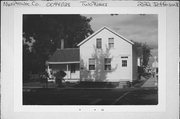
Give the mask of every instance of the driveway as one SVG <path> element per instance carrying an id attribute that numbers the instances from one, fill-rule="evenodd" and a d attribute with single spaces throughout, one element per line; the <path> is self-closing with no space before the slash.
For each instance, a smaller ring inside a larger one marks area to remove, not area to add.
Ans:
<path id="1" fill-rule="evenodd" d="M 157 78 L 156 78 L 152 76 L 142 85 L 143 88 L 148 87 L 157 87 Z"/>

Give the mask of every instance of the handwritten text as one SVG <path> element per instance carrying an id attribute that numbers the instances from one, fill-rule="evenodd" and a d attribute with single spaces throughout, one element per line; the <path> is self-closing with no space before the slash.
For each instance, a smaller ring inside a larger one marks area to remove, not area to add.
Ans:
<path id="1" fill-rule="evenodd" d="M 87 7 L 107 7 L 108 5 L 108 3 L 101 2 L 89 1 L 82 1 L 80 2 L 82 6 Z"/>
<path id="2" fill-rule="evenodd" d="M 179 2 L 172 2 L 160 1 L 152 2 L 142 1 L 138 1 L 137 4 L 137 6 L 142 7 L 179 7 Z"/>
<path id="3" fill-rule="evenodd" d="M 49 7 L 71 7 L 70 2 L 47 2 L 46 6 Z"/>
<path id="4" fill-rule="evenodd" d="M 7 1 L 5 2 L 3 2 L 3 6 L 9 7 L 14 6 L 40 6 L 37 2 L 33 1 L 32 2 L 28 2 L 24 1 L 25 2 L 19 1 L 15 1 L 11 2 Z"/>

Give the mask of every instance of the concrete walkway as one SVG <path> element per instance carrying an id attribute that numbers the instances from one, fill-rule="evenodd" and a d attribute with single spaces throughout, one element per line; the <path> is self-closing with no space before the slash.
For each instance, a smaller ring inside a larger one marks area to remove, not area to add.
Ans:
<path id="1" fill-rule="evenodd" d="M 140 87 L 157 87 L 157 83 L 156 78 L 152 78 L 154 77 L 152 76 Z"/>

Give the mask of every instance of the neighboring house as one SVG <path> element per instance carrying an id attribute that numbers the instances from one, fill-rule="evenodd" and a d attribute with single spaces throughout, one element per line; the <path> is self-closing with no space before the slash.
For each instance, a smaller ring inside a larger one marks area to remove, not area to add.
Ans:
<path id="1" fill-rule="evenodd" d="M 132 81 L 137 79 L 137 59 L 135 49 L 133 45 L 134 43 L 106 27 L 104 27 L 99 30 L 88 37 L 77 45 L 80 49 L 67 49 L 57 50 L 48 62 L 49 66 L 52 70 L 62 70 L 66 72 L 67 74 L 66 79 L 77 79 L 81 81 L 100 81 L 115 82 L 128 81 L 132 82 Z"/>
<path id="2" fill-rule="evenodd" d="M 158 63 L 156 55 L 154 58 L 154 62 L 152 64 L 152 71 L 153 69 L 152 73 L 153 71 L 153 76 L 159 77 L 158 76 Z"/>

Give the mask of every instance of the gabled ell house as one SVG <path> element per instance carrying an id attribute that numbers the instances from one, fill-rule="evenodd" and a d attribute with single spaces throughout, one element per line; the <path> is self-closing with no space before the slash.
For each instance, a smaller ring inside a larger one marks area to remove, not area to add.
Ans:
<path id="1" fill-rule="evenodd" d="M 77 45 L 80 48 L 72 48 L 57 50 L 54 54 L 49 60 L 48 62 L 49 66 L 48 66 L 52 71 L 57 70 L 61 70 L 65 71 L 67 75 L 66 74 L 65 80 L 74 81 L 84 81 L 107 82 L 132 82 L 132 81 L 137 79 L 137 60 L 136 51 L 132 41 L 129 40 L 120 35 L 114 31 L 106 27 L 104 27 L 99 30 L 95 32 Z"/>

